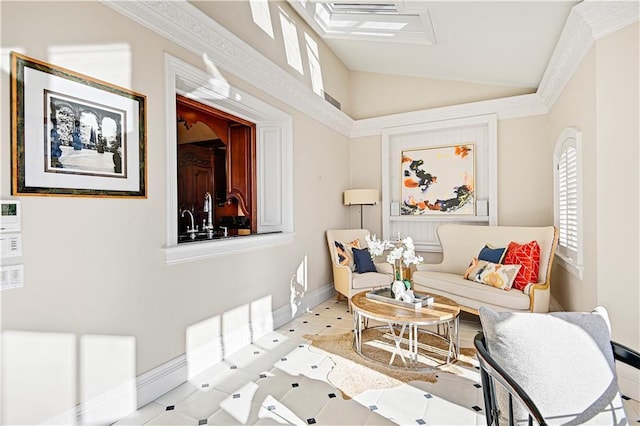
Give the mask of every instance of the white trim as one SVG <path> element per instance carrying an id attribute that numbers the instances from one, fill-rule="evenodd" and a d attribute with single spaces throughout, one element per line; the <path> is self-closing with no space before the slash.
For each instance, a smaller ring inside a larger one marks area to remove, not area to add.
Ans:
<path id="1" fill-rule="evenodd" d="M 258 231 L 263 233 L 229 239 L 178 244 L 177 158 L 176 120 L 166 119 L 166 195 L 167 209 L 165 261 L 170 264 L 238 253 L 265 247 L 291 243 L 294 237 L 293 188 L 293 145 L 292 116 L 228 84 L 223 77 L 215 74 L 215 70 L 209 74 L 165 53 L 165 117 L 176 117 L 176 93 L 183 95 L 256 124 L 258 160 L 256 165 L 258 176 L 268 175 L 268 181 L 258 182 Z M 259 136 L 265 134 L 264 128 L 276 135 L 275 149 L 261 145 L 266 142 Z M 266 204 L 262 193 L 266 184 L 270 185 L 271 202 Z M 265 150 L 278 157 L 278 161 L 263 162 Z"/>
<path id="2" fill-rule="evenodd" d="M 301 315 L 308 310 L 312 310 L 312 309 L 335 295 L 334 283 L 329 283 L 304 295 L 298 308 L 295 316 L 292 315 L 292 309 L 290 303 L 273 311 L 273 315 L 274 329 L 278 329 L 295 318 Z"/>
<path id="3" fill-rule="evenodd" d="M 577 157 L 576 161 L 577 171 L 577 221 L 578 225 L 577 230 L 577 239 L 578 243 L 577 252 L 577 258 L 573 259 L 565 255 L 560 246 L 556 252 L 558 259 L 558 264 L 568 271 L 572 275 L 581 280 L 583 279 L 583 229 L 584 225 L 583 220 L 583 169 L 582 146 L 582 132 L 576 127 L 571 126 L 564 129 L 556 141 L 553 153 L 553 161 L 552 165 L 553 169 L 554 205 L 554 225 L 560 230 L 559 217 L 559 198 L 558 175 L 557 165 L 569 139 L 576 141 L 570 144 L 575 147 Z"/>
<path id="4" fill-rule="evenodd" d="M 272 234 L 254 234 L 249 236 L 233 237 L 211 241 L 192 242 L 164 248 L 165 256 L 165 260 L 167 264 L 176 264 L 185 262 L 239 254 L 259 249 L 292 243 L 296 233 L 274 233 Z"/>
<path id="5" fill-rule="evenodd" d="M 572 8 L 537 91 L 543 103 L 551 109 L 587 53 L 595 41 L 626 26 L 638 21 L 640 14 L 640 4 L 636 1 L 583 1 Z"/>
<path id="6" fill-rule="evenodd" d="M 241 39 L 230 32 L 187 1 L 166 0 L 154 1 L 122 1 L 102 0 L 104 4 L 146 27 L 174 42 L 185 49 L 199 56 L 208 55 L 217 67 L 225 70 L 294 108 L 298 109 L 345 136 L 348 136 L 353 120 L 343 112 L 331 105 L 302 82 L 296 79 Z"/>
<path id="7" fill-rule="evenodd" d="M 155 400 L 172 389 L 187 381 L 188 377 L 188 370 L 186 354 L 183 354 L 159 366 L 136 377 L 137 397 L 137 404 L 139 408 Z"/>
<path id="8" fill-rule="evenodd" d="M 625 1 L 606 1 L 582 2 L 573 7 L 536 94 L 532 94 L 445 107 L 359 120 L 354 120 L 319 97 L 312 89 L 289 74 L 192 5 L 185 1 L 162 0 L 158 1 L 122 1 L 102 0 L 104 4 L 199 56 L 205 52 L 218 66 L 333 129 L 343 135 L 352 138 L 379 135 L 382 129 L 411 123 L 437 121 L 452 118 L 495 113 L 499 120 L 545 114 L 549 111 L 595 40 L 639 20 L 639 2 Z"/>
<path id="9" fill-rule="evenodd" d="M 556 252 L 555 256 L 556 262 L 559 266 L 566 270 L 568 273 L 572 275 L 576 278 L 582 281 L 583 279 L 583 275 L 584 267 L 575 263 L 571 258 L 566 257 L 561 253 Z"/>
<path id="10" fill-rule="evenodd" d="M 497 225 L 498 216 L 497 163 L 497 117 L 493 114 L 468 117 L 402 126 L 382 130 L 381 180 L 382 196 L 382 237 L 387 239 L 399 232 L 403 235 L 412 235 L 417 251 L 434 252 L 441 251 L 436 232 L 437 227 L 443 222 Z M 488 200 L 488 215 L 403 216 L 391 216 L 391 203 L 397 203 L 400 197 L 391 186 L 393 178 L 392 173 L 394 159 L 399 160 L 400 151 L 409 147 L 424 146 L 431 135 L 438 134 L 438 141 L 443 140 L 450 136 L 456 141 L 459 136 L 459 132 L 470 128 L 477 136 L 482 135 L 481 144 L 476 147 L 476 181 L 481 179 L 489 183 L 478 191 L 477 200 Z"/>
<path id="11" fill-rule="evenodd" d="M 631 398 L 636 401 L 640 400 L 640 370 L 616 360 L 616 369 L 617 373 L 616 376 L 621 394 Z"/>
<path id="12" fill-rule="evenodd" d="M 419 123 L 426 123 L 459 118 L 491 114 L 495 114 L 498 119 L 506 119 L 547 114 L 549 110 L 541 101 L 537 94 L 531 94 L 499 99 L 475 102 L 451 106 L 409 112 L 359 120 L 355 121 L 350 134 L 351 138 L 379 135 L 384 129 L 409 125 Z"/>
<path id="13" fill-rule="evenodd" d="M 151 402 L 188 380 L 188 367 L 186 354 L 183 354 L 151 370 L 140 375 L 136 378 L 137 396 L 137 403 L 138 409 Z M 327 300 L 335 294 L 333 283 L 325 285 L 318 289 L 307 293 L 301 303 L 297 312 L 298 316 L 310 309 L 311 309 Z M 274 330 L 279 328 L 292 320 L 291 307 L 287 305 L 272 312 Z"/>

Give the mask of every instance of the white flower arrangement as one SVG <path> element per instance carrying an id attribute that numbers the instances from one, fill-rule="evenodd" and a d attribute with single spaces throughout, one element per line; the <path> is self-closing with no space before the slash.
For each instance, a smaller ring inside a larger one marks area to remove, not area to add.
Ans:
<path id="1" fill-rule="evenodd" d="M 396 268 L 399 268 L 401 278 L 402 264 L 406 267 L 424 262 L 423 257 L 415 254 L 415 247 L 412 238 L 408 236 L 404 239 L 392 240 L 378 240 L 374 233 L 373 237 L 369 235 L 365 236 L 372 257 L 382 256 L 385 251 L 389 250 L 385 261 L 394 267 L 394 275 L 397 279 L 398 276 Z"/>

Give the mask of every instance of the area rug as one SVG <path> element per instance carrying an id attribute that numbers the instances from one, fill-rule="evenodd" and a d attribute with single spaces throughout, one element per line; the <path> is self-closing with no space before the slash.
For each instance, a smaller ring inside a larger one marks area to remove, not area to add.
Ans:
<path id="1" fill-rule="evenodd" d="M 383 330 L 375 329 L 369 329 L 363 337 L 363 353 L 376 362 L 361 356 L 353 349 L 353 332 L 329 335 L 304 335 L 310 342 L 310 350 L 320 350 L 328 353 L 335 366 L 328 375 L 327 379 L 332 385 L 341 390 L 344 398 L 351 398 L 367 390 L 393 388 L 412 381 L 423 381 L 435 383 L 439 373 L 464 374 L 464 369 L 473 368 L 473 361 L 475 357 L 475 348 L 461 348 L 459 358 L 451 364 L 437 367 L 432 366 L 428 363 L 419 363 L 418 369 L 410 369 L 404 368 L 401 358 L 397 355 L 392 366 L 387 365 L 393 352 L 394 344 L 390 335 Z M 435 346 L 435 352 L 427 352 L 435 358 L 442 355 L 445 346 L 443 342 L 429 335 L 421 334 L 419 341 L 421 345 Z"/>

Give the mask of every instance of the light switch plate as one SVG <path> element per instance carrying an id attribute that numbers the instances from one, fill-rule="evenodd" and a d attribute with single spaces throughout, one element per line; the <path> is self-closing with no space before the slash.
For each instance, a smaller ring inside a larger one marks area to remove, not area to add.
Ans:
<path id="1" fill-rule="evenodd" d="M 0 234 L 0 243 L 1 251 L 0 257 L 4 259 L 4 258 L 17 257 L 22 256 L 22 239 L 20 233 L 8 233 L 6 234 Z"/>
<path id="2" fill-rule="evenodd" d="M 5 290 L 23 287 L 24 283 L 23 284 L 24 267 L 23 263 L 14 265 L 4 266 L 0 267 L 0 290 Z"/>

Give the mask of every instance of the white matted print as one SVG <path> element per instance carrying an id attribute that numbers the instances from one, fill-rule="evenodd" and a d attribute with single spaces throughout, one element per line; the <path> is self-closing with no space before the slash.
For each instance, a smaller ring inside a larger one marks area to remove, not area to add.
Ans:
<path id="1" fill-rule="evenodd" d="M 407 150 L 402 152 L 401 191 L 401 215 L 441 215 L 445 214 L 468 215 L 475 215 L 474 189 L 475 169 L 474 143 Z"/>
<path id="2" fill-rule="evenodd" d="M 122 88 L 15 53 L 12 56 L 12 137 L 13 183 L 12 188 L 14 195 L 48 195 L 124 197 L 146 197 L 146 97 Z"/>

